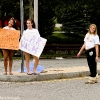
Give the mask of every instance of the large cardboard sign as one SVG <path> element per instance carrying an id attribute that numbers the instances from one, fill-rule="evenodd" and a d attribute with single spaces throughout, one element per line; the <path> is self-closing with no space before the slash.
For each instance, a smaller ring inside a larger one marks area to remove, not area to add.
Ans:
<path id="1" fill-rule="evenodd" d="M 35 34 L 34 36 L 34 33 L 26 33 L 28 34 L 24 34 L 21 38 L 19 48 L 21 50 L 28 53 L 38 57 L 40 57 L 41 54 L 43 50 L 46 43 L 47 39 L 43 38 L 38 36 L 38 38 Z"/>
<path id="2" fill-rule="evenodd" d="M 7 49 L 18 50 L 19 48 L 19 41 L 20 35 L 20 31 L 16 30 L 0 29 L 0 48 L 3 49 Z"/>

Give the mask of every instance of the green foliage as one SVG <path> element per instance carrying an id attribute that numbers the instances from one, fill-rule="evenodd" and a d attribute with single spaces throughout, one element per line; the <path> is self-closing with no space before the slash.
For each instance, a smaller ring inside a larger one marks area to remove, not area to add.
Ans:
<path id="1" fill-rule="evenodd" d="M 62 28 L 60 27 L 61 28 L 55 27 L 54 27 L 53 31 L 62 31 Z"/>
<path id="2" fill-rule="evenodd" d="M 51 32 L 56 31 L 62 31 L 60 30 L 64 29 L 62 30 L 66 32 L 66 39 L 68 40 L 60 40 L 61 42 L 63 41 L 67 41 L 72 40 L 70 39 L 72 36 L 72 38 L 76 37 L 81 34 L 82 35 L 86 34 L 88 27 L 90 23 L 93 23 L 97 25 L 99 35 L 100 37 L 100 0 L 59 0 L 61 1 L 57 0 L 38 0 L 39 8 L 38 7 L 39 12 L 38 14 L 39 20 L 38 18 L 39 26 L 39 31 L 42 37 L 46 37 L 48 36 L 49 40 L 53 40 L 52 42 L 57 40 L 50 39 L 50 37 L 49 35 L 51 35 L 55 38 L 59 38 L 56 36 L 52 35 L 53 33 Z M 8 17 L 14 17 L 19 20 L 20 20 L 20 0 L 0 0 L 0 19 L 4 20 L 3 21 Z M 24 4 L 24 18 L 25 20 L 29 18 L 29 1 L 27 0 L 23 0 Z M 53 28 L 55 27 L 55 23 L 59 23 L 63 24 L 63 28 Z M 68 36 L 69 38 L 67 38 Z"/>
<path id="3" fill-rule="evenodd" d="M 19 11 L 20 13 L 20 2 L 18 0 L 14 0 L 14 3 L 13 0 L 0 0 L 0 2 L 1 10 L 0 8 L 1 14 L 0 18 L 13 17 L 17 17 L 17 19 L 20 15 Z"/>
<path id="4" fill-rule="evenodd" d="M 84 5 L 81 4 L 81 2 L 74 2 L 74 5 L 71 4 L 67 6 L 67 8 L 65 12 L 66 12 L 64 15 L 62 20 L 63 24 L 63 30 L 67 33 L 74 34 L 78 34 L 78 33 L 82 34 L 86 34 L 87 30 L 85 29 L 87 29 L 87 25 L 89 24 L 87 21 L 86 17 L 88 16 L 86 13 L 86 9 L 85 9 Z M 86 16 L 84 15 L 86 14 Z"/>
<path id="5" fill-rule="evenodd" d="M 41 35 L 42 36 L 44 37 L 48 35 L 52 35 L 52 32 L 54 28 L 55 24 L 54 19 L 55 21 L 55 6 L 56 2 L 55 1 L 39 0 L 38 5 L 39 5 L 38 8 L 39 16 L 38 14 L 39 19 L 38 17 L 39 26 L 38 24 L 39 28 L 39 31 Z M 3 21 L 7 20 L 8 18 L 13 17 L 18 20 L 20 20 L 20 0 L 19 1 L 17 0 L 0 0 L 0 19 Z M 24 20 L 28 19 L 29 17 L 29 1 L 27 0 L 23 0 L 24 12 Z M 34 7 L 34 2 L 33 4 L 33 9 Z M 33 1 L 35 0 L 31 0 Z"/>
<path id="6" fill-rule="evenodd" d="M 12 17 L 13 17 L 18 20 L 20 20 L 20 0 L 0 0 L 0 19 L 3 21 L 7 20 Z M 26 19 L 30 16 L 28 16 L 29 14 L 29 10 L 28 12 L 29 7 L 28 0 L 23 0 L 23 5 L 24 3 L 23 7 L 24 5 L 24 16 L 25 14 L 24 18 Z"/>
<path id="7" fill-rule="evenodd" d="M 56 14 L 58 22 L 63 24 L 63 30 L 67 33 L 66 35 L 70 34 L 69 33 L 73 35 L 76 34 L 86 34 L 88 27 L 91 23 L 93 23 L 97 25 L 98 29 L 99 36 L 100 34 L 100 8 L 99 4 L 100 6 L 100 1 L 98 0 L 80 0 L 82 1 L 78 0 L 62 0 L 60 1 L 61 5 L 58 5 L 56 8 Z M 61 6 L 62 5 L 64 6 Z"/>
<path id="8" fill-rule="evenodd" d="M 56 2 L 52 1 L 47 0 L 49 1 L 45 0 L 39 0 L 39 14 L 38 12 L 39 16 L 38 14 L 39 18 L 38 20 L 39 24 L 38 26 L 39 30 L 39 31 L 42 37 L 49 36 L 47 35 L 52 35 L 52 32 L 54 28 L 55 24 L 54 22 L 55 18 L 55 10 L 54 12 L 55 3 Z"/>

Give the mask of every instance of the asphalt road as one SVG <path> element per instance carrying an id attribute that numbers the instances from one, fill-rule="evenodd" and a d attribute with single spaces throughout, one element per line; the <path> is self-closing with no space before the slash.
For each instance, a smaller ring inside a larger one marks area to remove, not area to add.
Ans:
<path id="1" fill-rule="evenodd" d="M 99 78 L 99 82 L 95 84 L 85 84 L 86 79 L 87 80 L 84 76 L 83 78 L 71 79 L 60 80 L 46 81 L 27 82 L 18 83 L 12 82 L 0 82 L 0 100 L 100 100 L 100 80 Z M 59 68 L 64 67 L 83 66 L 87 66 L 86 58 L 83 58 L 79 59 L 64 59 L 60 60 L 54 59 L 40 59 L 39 65 L 40 64 L 46 68 Z M 19 69 L 21 65 L 21 60 L 14 60 L 13 69 L 13 71 L 15 71 Z M 3 61 L 0 61 L 0 71 L 2 74 L 3 70 Z"/>
<path id="2" fill-rule="evenodd" d="M 47 81 L 41 82 L 37 82 L 21 83 L 2 83 L 1 81 L 0 86 L 0 100 L 100 100 L 100 82 L 95 84 L 87 84 L 83 83 L 87 80 L 84 78 L 77 78 L 79 79 L 63 80 Z"/>

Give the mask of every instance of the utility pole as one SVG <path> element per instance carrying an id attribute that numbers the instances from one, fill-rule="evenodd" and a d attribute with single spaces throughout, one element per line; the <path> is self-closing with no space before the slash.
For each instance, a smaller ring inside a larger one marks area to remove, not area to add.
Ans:
<path id="1" fill-rule="evenodd" d="M 23 0 L 20 0 L 20 14 L 21 26 L 21 34 L 23 34 L 24 28 L 24 15 L 23 4 Z M 21 51 L 22 59 L 21 68 L 21 72 L 24 72 L 24 55 L 23 51 Z"/>
<path id="2" fill-rule="evenodd" d="M 37 30 L 38 28 L 38 0 L 34 0 L 34 19 L 36 26 Z"/>

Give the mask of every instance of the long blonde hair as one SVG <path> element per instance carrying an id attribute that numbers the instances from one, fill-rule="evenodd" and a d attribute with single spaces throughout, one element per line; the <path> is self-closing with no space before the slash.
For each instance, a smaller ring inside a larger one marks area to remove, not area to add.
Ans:
<path id="1" fill-rule="evenodd" d="M 95 26 L 94 36 L 95 35 L 97 35 L 97 26 L 95 24 L 91 24 L 89 27 L 88 33 L 91 34 L 92 34 L 90 30 L 91 27 L 94 26 Z"/>

